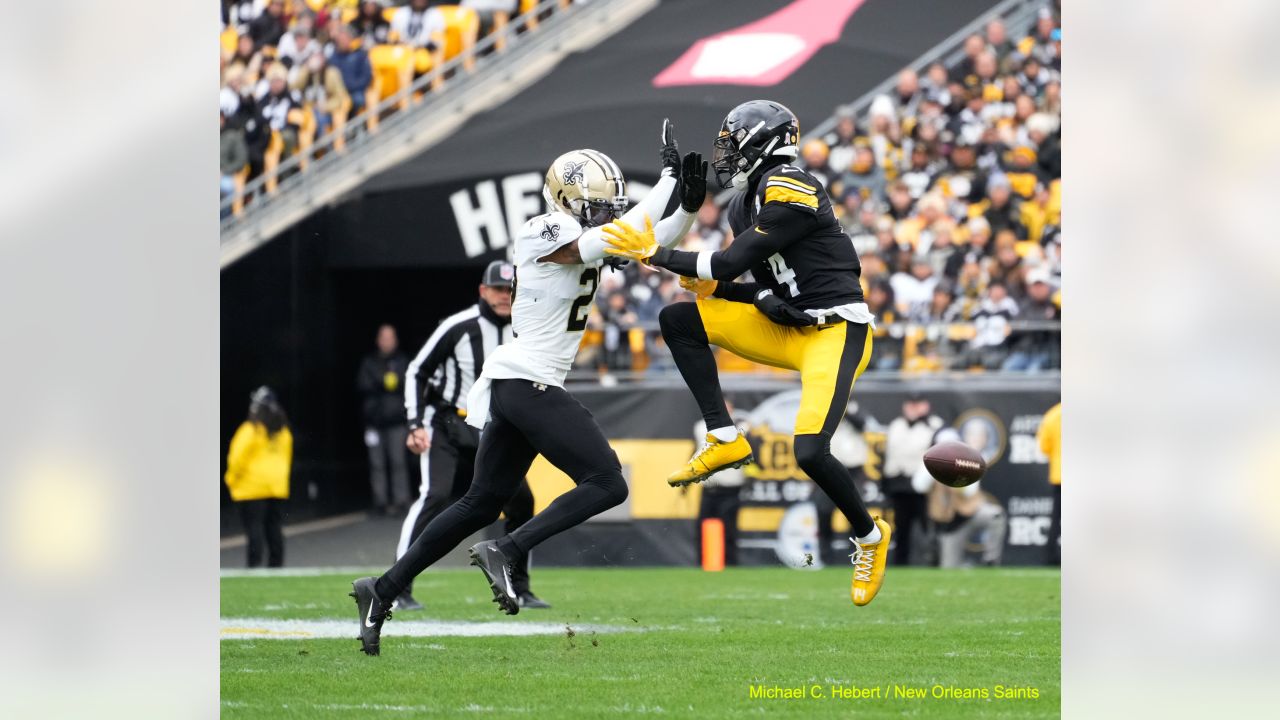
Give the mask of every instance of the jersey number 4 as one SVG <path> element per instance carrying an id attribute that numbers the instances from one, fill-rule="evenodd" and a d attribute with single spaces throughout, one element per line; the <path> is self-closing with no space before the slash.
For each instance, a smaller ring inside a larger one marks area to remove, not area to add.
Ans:
<path id="1" fill-rule="evenodd" d="M 771 270 L 777 282 L 781 284 L 785 284 L 789 290 L 791 299 L 799 296 L 799 290 L 795 280 L 796 274 L 795 270 L 787 265 L 785 260 L 780 253 L 776 253 L 768 258 Z"/>
<path id="2" fill-rule="evenodd" d="M 598 285 L 598 268 L 586 268 L 580 276 L 580 286 L 584 292 L 578 296 L 570 307 L 567 332 L 580 332 L 584 330 L 592 301 Z"/>

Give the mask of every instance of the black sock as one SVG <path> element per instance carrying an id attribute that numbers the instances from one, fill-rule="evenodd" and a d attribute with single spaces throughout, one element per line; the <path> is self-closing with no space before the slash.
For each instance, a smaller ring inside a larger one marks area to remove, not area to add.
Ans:
<path id="1" fill-rule="evenodd" d="M 509 535 L 496 539 L 496 546 L 503 554 L 513 562 L 524 555 L 524 551 L 519 546 Z"/>
<path id="2" fill-rule="evenodd" d="M 794 439 L 795 458 L 802 470 L 823 490 L 850 522 L 856 537 L 864 537 L 872 533 L 875 525 L 863 501 L 849 472 L 830 452 L 830 437 L 825 433 L 816 434 L 796 435 Z"/>
<path id="3" fill-rule="evenodd" d="M 708 431 L 734 424 L 725 404 L 720 384 L 715 360 L 697 306 L 693 303 L 683 302 L 666 306 L 659 314 L 660 325 L 663 337 L 671 352 L 675 363 L 698 405 Z"/>

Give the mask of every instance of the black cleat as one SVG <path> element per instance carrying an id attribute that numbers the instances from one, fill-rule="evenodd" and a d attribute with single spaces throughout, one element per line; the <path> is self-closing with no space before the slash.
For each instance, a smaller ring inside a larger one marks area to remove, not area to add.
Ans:
<path id="1" fill-rule="evenodd" d="M 348 594 L 356 600 L 360 623 L 359 636 L 363 650 L 367 655 L 376 656 L 380 654 L 380 634 L 384 621 L 391 619 L 391 604 L 382 601 L 374 590 L 377 578 L 367 577 L 353 581 L 353 591 Z"/>
<path id="2" fill-rule="evenodd" d="M 393 606 L 393 610 L 406 611 L 412 611 L 423 610 L 424 606 L 413 597 L 409 591 L 403 591 L 397 598 Z"/>
<path id="3" fill-rule="evenodd" d="M 510 560 L 498 547 L 496 541 L 486 541 L 470 547 L 471 564 L 477 567 L 484 573 L 494 595 L 494 602 L 498 603 L 502 611 L 509 615 L 517 615 L 521 606 L 511 581 Z"/>
<path id="4" fill-rule="evenodd" d="M 535 596 L 531 591 L 527 590 L 518 594 L 518 602 L 521 608 L 530 609 L 550 609 L 552 605 Z"/>

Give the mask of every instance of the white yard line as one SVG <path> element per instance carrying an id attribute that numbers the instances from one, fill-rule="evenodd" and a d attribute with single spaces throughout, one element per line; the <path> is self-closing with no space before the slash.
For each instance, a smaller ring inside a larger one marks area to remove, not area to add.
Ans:
<path id="1" fill-rule="evenodd" d="M 220 623 L 220 639 L 225 640 L 252 639 L 273 639 L 290 640 L 331 638 L 350 639 L 358 636 L 358 621 L 354 617 L 349 620 L 323 619 L 304 620 L 260 618 L 221 618 Z M 382 633 L 384 637 L 467 637 L 563 635 L 567 632 L 565 623 L 548 622 L 490 621 L 478 622 L 456 621 L 404 621 L 394 620 L 385 624 Z M 578 637 L 593 634 L 611 634 L 623 632 L 643 632 L 638 628 L 629 628 L 620 626 L 570 623 Z"/>
<path id="2" fill-rule="evenodd" d="M 368 518 L 368 513 L 361 511 L 286 526 L 283 530 L 284 537 L 294 537 L 303 534 L 336 528 L 357 523 Z M 245 546 L 248 538 L 243 534 L 226 537 L 220 541 L 220 549 L 225 550 Z"/>

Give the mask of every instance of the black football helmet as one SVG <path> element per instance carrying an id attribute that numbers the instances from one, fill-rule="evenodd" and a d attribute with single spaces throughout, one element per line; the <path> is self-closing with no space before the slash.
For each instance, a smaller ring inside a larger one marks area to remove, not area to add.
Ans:
<path id="1" fill-rule="evenodd" d="M 765 163 L 767 156 L 797 157 L 798 151 L 799 127 L 797 118 L 789 109 L 779 103 L 766 100 L 753 100 L 741 104 L 731 110 L 724 120 L 714 146 L 712 165 L 720 185 L 725 188 L 745 189 L 753 173 Z"/>

